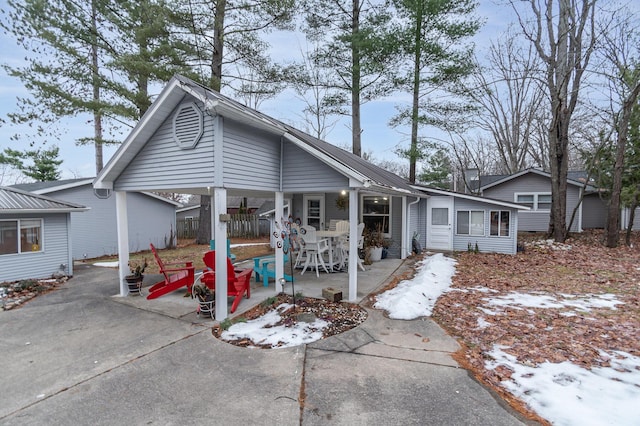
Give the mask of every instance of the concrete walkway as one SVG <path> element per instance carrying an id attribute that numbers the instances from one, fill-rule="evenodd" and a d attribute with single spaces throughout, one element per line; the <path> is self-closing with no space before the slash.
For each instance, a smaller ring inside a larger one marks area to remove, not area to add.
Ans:
<path id="1" fill-rule="evenodd" d="M 186 316 L 159 306 L 169 307 L 169 297 L 150 311 L 113 295 L 117 290 L 117 271 L 78 264 L 75 277 L 57 291 L 37 298 L 20 309 L 0 313 L 0 345 L 2 376 L 0 383 L 0 425 L 74 425 L 78 424 L 177 425 L 189 424 L 216 425 L 326 425 L 517 425 L 523 421 L 453 361 L 450 355 L 459 346 L 429 318 L 410 321 L 388 320 L 379 311 L 369 310 L 369 317 L 362 325 L 343 334 L 308 345 L 285 349 L 265 350 L 240 348 L 215 339 L 209 330 L 212 322 L 195 319 L 193 300 L 190 312 Z"/>

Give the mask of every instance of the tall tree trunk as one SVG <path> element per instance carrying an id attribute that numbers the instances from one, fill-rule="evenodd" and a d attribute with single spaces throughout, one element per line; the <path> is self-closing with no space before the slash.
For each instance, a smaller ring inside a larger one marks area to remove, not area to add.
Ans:
<path id="1" fill-rule="evenodd" d="M 216 4 L 214 24 L 214 51 L 212 57 L 210 87 L 214 90 L 220 92 L 221 88 L 223 52 L 224 44 L 224 22 L 226 10 L 226 0 L 218 0 Z M 208 195 L 202 195 L 200 201 L 200 207 L 199 224 L 196 242 L 198 244 L 208 244 L 211 238 L 211 231 L 212 227 L 211 220 L 211 197 Z"/>
<path id="2" fill-rule="evenodd" d="M 352 69 L 351 95 L 352 99 L 352 153 L 359 156 L 362 156 L 361 139 L 361 115 L 360 92 L 361 77 L 360 60 L 360 53 L 358 44 L 356 40 L 359 36 L 359 28 L 360 4 L 359 0 L 353 0 L 352 4 L 353 8 L 352 19 L 352 35 L 351 46 L 353 66 Z"/>
<path id="3" fill-rule="evenodd" d="M 631 235 L 633 226 L 635 219 L 635 212 L 640 203 L 640 185 L 636 187 L 636 188 L 631 205 L 630 206 L 630 211 L 629 218 L 625 235 L 625 244 L 630 247 L 631 244 Z"/>
<path id="4" fill-rule="evenodd" d="M 98 35 L 97 22 L 97 11 L 96 0 L 92 0 L 91 5 L 91 25 L 92 33 L 91 38 L 92 42 L 91 47 L 91 57 L 92 65 L 91 69 L 92 75 L 93 97 L 94 105 L 93 109 L 94 123 L 94 143 L 96 175 L 103 169 L 103 143 L 102 114 L 100 106 L 100 83 L 97 39 Z"/>
<path id="5" fill-rule="evenodd" d="M 409 157 L 410 161 L 409 178 L 410 183 L 415 183 L 416 179 L 416 166 L 418 154 L 418 130 L 419 108 L 420 80 L 421 49 L 422 21 L 422 8 L 418 9 L 416 19 L 415 40 L 414 42 L 416 47 L 415 51 L 414 60 L 413 85 L 412 113 L 411 130 L 411 143 Z"/>

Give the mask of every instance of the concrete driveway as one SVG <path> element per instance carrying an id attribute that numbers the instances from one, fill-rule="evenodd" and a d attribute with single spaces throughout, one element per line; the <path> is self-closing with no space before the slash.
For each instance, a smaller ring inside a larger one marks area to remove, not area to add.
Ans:
<path id="1" fill-rule="evenodd" d="M 407 321 L 388 320 L 379 311 L 369 310 L 369 317 L 361 326 L 340 335 L 305 346 L 273 350 L 239 348 L 215 339 L 210 332 L 211 322 L 195 318 L 195 306 L 179 314 L 169 309 L 145 309 L 113 295 L 118 291 L 117 271 L 78 264 L 75 277 L 57 291 L 38 297 L 19 309 L 0 313 L 0 342 L 2 377 L 0 384 L 0 425 L 144 424 L 287 425 L 343 424 L 348 425 L 518 425 L 524 421 L 453 362 L 451 355 L 459 346 L 430 319 Z"/>

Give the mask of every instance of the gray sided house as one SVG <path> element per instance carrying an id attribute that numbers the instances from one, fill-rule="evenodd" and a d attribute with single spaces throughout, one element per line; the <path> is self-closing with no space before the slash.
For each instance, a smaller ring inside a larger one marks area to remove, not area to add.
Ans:
<path id="1" fill-rule="evenodd" d="M 70 233 L 72 241 L 72 254 L 74 259 L 93 258 L 105 255 L 113 255 L 118 253 L 115 197 L 106 190 L 99 198 L 92 187 L 93 178 L 82 178 L 48 182 L 43 182 L 15 185 L 13 187 L 62 200 L 91 207 L 89 211 L 82 213 L 72 213 Z M 149 242 L 159 248 L 164 248 L 172 232 L 175 234 L 176 225 L 175 210 L 178 203 L 150 193 L 132 192 L 129 198 L 129 209 L 127 214 L 129 222 L 129 252 L 136 252 L 149 249 Z"/>
<path id="2" fill-rule="evenodd" d="M 429 187 L 415 186 L 426 194 L 428 198 L 420 199 L 418 203 L 412 204 L 409 209 L 412 219 L 411 223 L 416 226 L 410 230 L 417 234 L 421 246 L 431 250 L 449 250 L 458 251 L 477 250 L 481 252 L 491 252 L 513 254 L 517 253 L 517 234 L 519 217 L 529 211 L 528 207 L 509 202 Z"/>
<path id="3" fill-rule="evenodd" d="M 67 275 L 73 275 L 73 266 L 71 232 L 71 213 L 85 212 L 89 209 L 79 204 L 62 201 L 13 188 L 0 187 L 0 281 L 11 281 L 35 278 L 46 278 L 62 269 Z"/>
<path id="4" fill-rule="evenodd" d="M 484 197 L 520 204 L 529 207 L 529 211 L 520 212 L 517 231 L 527 231 L 546 232 L 549 227 L 551 200 L 551 178 L 549 173 L 538 169 L 528 169 L 511 175 L 486 179 L 480 178 L 480 194 Z M 606 219 L 606 207 L 598 196 L 596 188 L 590 185 L 586 185 L 577 175 L 569 175 L 567 182 L 566 217 L 566 224 L 570 222 L 573 214 L 574 218 L 570 228 L 570 232 L 580 232 L 584 229 L 603 227 Z M 584 191 L 585 196 L 581 204 L 580 199 Z"/>
<path id="5" fill-rule="evenodd" d="M 275 219 L 281 223 L 284 213 L 285 199 L 294 201 L 296 218 L 309 225 L 326 228 L 331 219 L 348 218 L 351 224 L 351 250 L 357 251 L 357 224 L 362 221 L 371 226 L 380 225 L 386 235 L 394 241 L 396 257 L 404 257 L 411 252 L 411 237 L 408 233 L 407 204 L 424 196 L 403 179 L 335 146 L 315 138 L 181 76 L 176 76 L 171 80 L 94 181 L 95 189 L 114 191 L 119 216 L 129 209 L 128 193 L 139 191 L 162 191 L 211 196 L 212 237 L 215 241 L 217 251 L 225 251 L 225 238 L 215 238 L 227 234 L 227 198 L 236 196 L 274 199 Z M 226 263 L 224 257 L 217 257 L 220 282 L 216 287 L 216 298 L 226 299 L 225 271 Z M 357 258 L 350 256 L 349 299 L 355 300 L 357 292 Z M 129 224 L 124 218 L 119 223 L 120 240 L 125 242 Z M 215 318 L 227 318 L 226 304 L 218 304 Z M 284 277 L 283 261 L 276 261 L 276 277 Z M 121 253 L 121 275 L 129 258 Z M 121 294 L 127 294 L 126 286 L 121 282 Z M 275 258 L 283 258 L 282 250 L 278 249 Z M 280 283 L 276 279 L 276 292 L 282 291 Z M 340 217 L 330 217 L 339 211 Z"/>

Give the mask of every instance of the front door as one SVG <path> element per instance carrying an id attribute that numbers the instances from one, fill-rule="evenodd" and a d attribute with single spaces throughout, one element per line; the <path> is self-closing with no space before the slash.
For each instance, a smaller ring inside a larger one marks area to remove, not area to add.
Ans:
<path id="1" fill-rule="evenodd" d="M 427 248 L 434 250 L 452 250 L 453 210 L 453 197 L 443 197 L 433 196 L 428 199 L 427 206 Z"/>
<path id="2" fill-rule="evenodd" d="M 303 225 L 313 226 L 317 230 L 324 230 L 324 194 L 308 194 L 303 196 L 304 202 L 304 206 Z"/>

